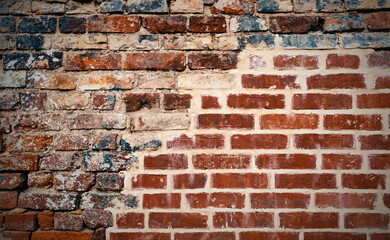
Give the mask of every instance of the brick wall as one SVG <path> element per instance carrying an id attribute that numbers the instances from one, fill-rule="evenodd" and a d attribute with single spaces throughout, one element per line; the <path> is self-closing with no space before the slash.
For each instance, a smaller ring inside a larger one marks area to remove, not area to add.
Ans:
<path id="1" fill-rule="evenodd" d="M 381 240 L 390 239 L 390 51 L 390 0 L 141 0 L 83 1 L 61 0 L 1 0 L 0 9 L 0 239 L 69 240 L 136 239 L 173 240 L 208 239 L 321 240 L 330 239 Z"/>

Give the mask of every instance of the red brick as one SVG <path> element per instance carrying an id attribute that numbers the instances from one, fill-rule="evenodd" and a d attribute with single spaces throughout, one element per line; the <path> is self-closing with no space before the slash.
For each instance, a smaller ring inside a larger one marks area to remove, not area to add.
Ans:
<path id="1" fill-rule="evenodd" d="M 198 134 L 191 137 L 186 136 L 188 135 L 183 134 L 178 137 L 173 138 L 175 139 L 169 140 L 167 142 L 167 148 L 170 149 L 204 149 L 223 148 L 224 146 L 224 136 L 220 134 Z"/>
<path id="2" fill-rule="evenodd" d="M 255 109 L 283 109 L 285 106 L 285 100 L 284 95 L 280 94 L 276 95 L 264 94 L 229 94 L 228 97 L 227 101 L 228 107 L 232 108 Z"/>
<path id="3" fill-rule="evenodd" d="M 30 155 L 21 155 L 17 154 L 19 155 L 7 155 L 1 156 L 0 161 L 0 169 L 4 170 L 19 171 L 29 171 L 38 170 L 38 156 Z"/>
<path id="4" fill-rule="evenodd" d="M 381 130 L 382 126 L 381 119 L 382 121 L 381 115 L 376 114 L 374 115 L 362 115 L 342 114 L 337 115 L 324 115 L 324 125 L 325 129 L 336 130 Z"/>
<path id="5" fill-rule="evenodd" d="M 89 52 L 91 53 L 82 53 L 78 54 L 74 53 L 73 54 L 69 53 L 64 64 L 65 70 L 73 71 L 94 70 L 116 70 L 121 69 L 121 55 L 117 53 L 95 53 Z"/>
<path id="6" fill-rule="evenodd" d="M 124 179 L 125 177 L 123 173 L 98 173 L 96 177 L 96 188 L 100 190 L 107 191 L 107 190 L 118 191 L 123 189 L 124 185 Z"/>
<path id="7" fill-rule="evenodd" d="M 386 177 L 385 175 L 377 174 L 342 174 L 342 185 L 344 188 L 355 189 L 386 189 L 385 185 Z"/>
<path id="8" fill-rule="evenodd" d="M 98 16 L 96 15 L 90 17 L 88 21 L 88 32 L 93 32 L 116 33 L 120 33 L 122 32 L 127 33 L 138 32 L 140 28 L 141 17 L 135 16 L 122 16 L 118 15 L 114 16 L 102 15 Z"/>
<path id="9" fill-rule="evenodd" d="M 369 228 L 380 229 L 388 229 L 389 221 L 389 215 L 387 214 L 373 213 L 345 213 L 344 218 L 345 228 L 352 229 L 359 229 L 364 228 L 371 229 Z"/>
<path id="10" fill-rule="evenodd" d="M 155 156 L 149 155 L 144 157 L 144 168 L 152 170 L 156 169 L 165 170 L 180 169 L 184 169 L 188 168 L 188 163 L 187 156 L 183 154 L 161 154 L 159 155 L 153 155 Z"/>
<path id="11" fill-rule="evenodd" d="M 61 153 L 54 153 L 40 158 L 40 169 L 43 170 L 73 170 L 80 165 L 77 163 L 81 161 L 78 160 L 80 159 L 80 155 L 72 153 L 67 153 L 63 152 Z"/>
<path id="12" fill-rule="evenodd" d="M 215 212 L 213 218 L 213 224 L 214 228 L 270 228 L 274 227 L 273 220 L 273 214 L 266 212 Z"/>
<path id="13" fill-rule="evenodd" d="M 390 67 L 390 52 L 388 51 L 377 51 L 368 55 L 368 66 L 371 67 L 382 67 L 386 68 Z"/>
<path id="14" fill-rule="evenodd" d="M 46 231 L 55 229 L 54 228 L 54 213 L 52 212 L 41 212 L 37 214 L 37 218 L 39 227 L 41 231 Z"/>
<path id="15" fill-rule="evenodd" d="M 158 17 L 146 17 L 142 18 L 142 25 L 151 33 L 183 33 L 187 31 L 186 23 L 187 21 L 187 17 L 181 16 L 160 16 Z"/>
<path id="16" fill-rule="evenodd" d="M 254 189 L 263 188 L 267 188 L 268 186 L 268 175 L 263 173 L 262 174 L 252 173 L 213 173 L 212 176 L 211 187 L 216 188 L 256 188 Z"/>
<path id="17" fill-rule="evenodd" d="M 13 136 L 8 138 L 6 142 L 7 142 L 7 150 L 11 152 L 43 152 L 50 148 L 52 144 L 53 140 L 53 136 L 47 135 L 22 135 L 20 136 Z"/>
<path id="18" fill-rule="evenodd" d="M 128 94 L 125 94 L 124 97 L 123 97 L 127 112 L 131 112 L 140 110 L 143 108 L 149 108 L 147 109 L 153 108 L 157 108 L 159 105 L 159 101 L 160 95 L 157 93 L 132 93 Z"/>
<path id="19" fill-rule="evenodd" d="M 292 193 L 250 193 L 251 201 L 251 208 L 257 209 L 261 208 L 302 208 L 306 209 L 308 207 L 310 200 L 310 194 Z"/>
<path id="20" fill-rule="evenodd" d="M 381 170 L 386 170 L 390 169 L 390 154 L 377 154 L 375 155 L 369 155 L 368 157 L 369 161 L 370 169 Z"/>
<path id="21" fill-rule="evenodd" d="M 21 173 L 0 173 L 0 189 L 3 190 L 11 190 L 15 189 L 22 188 L 25 186 L 27 180 L 25 174 Z"/>
<path id="22" fill-rule="evenodd" d="M 33 231 L 37 229 L 37 213 L 9 213 L 4 215 L 4 226 L 7 230 L 26 231 Z"/>
<path id="23" fill-rule="evenodd" d="M 197 232 L 195 233 L 175 233 L 175 240 L 184 240 L 203 239 L 224 240 L 235 240 L 235 236 L 234 232 Z"/>
<path id="24" fill-rule="evenodd" d="M 61 134 L 56 134 L 55 137 L 53 145 L 56 150 L 63 150 L 67 151 L 72 150 L 85 150 L 89 149 L 90 143 L 90 139 L 89 135 L 85 134 L 81 135 Z"/>
<path id="25" fill-rule="evenodd" d="M 116 216 L 116 222 L 117 226 L 119 229 L 136 228 L 144 228 L 144 213 L 126 212 L 122 213 L 118 213 Z"/>
<path id="26" fill-rule="evenodd" d="M 57 210 L 75 210 L 78 204 L 79 196 L 76 194 L 64 192 L 56 192 L 49 190 L 30 190 L 28 191 L 24 191 L 19 194 L 18 203 L 18 207 L 22 208 L 35 209 L 42 210 L 40 209 Z"/>
<path id="27" fill-rule="evenodd" d="M 33 231 L 31 240 L 68 240 L 72 239 L 83 240 L 92 240 L 93 234 L 94 233 L 89 231 L 87 232 L 77 232 L 57 231 L 50 231 L 48 232 L 34 232 Z"/>
<path id="28" fill-rule="evenodd" d="M 287 70 L 301 68 L 311 70 L 320 68 L 318 66 L 318 56 L 298 55 L 278 55 L 273 57 L 274 66 L 276 69 Z"/>
<path id="29" fill-rule="evenodd" d="M 364 233 L 359 233 L 331 232 L 308 232 L 304 233 L 304 239 L 307 240 L 327 240 L 331 239 L 344 240 L 366 240 L 366 234 Z"/>
<path id="30" fill-rule="evenodd" d="M 319 19 L 318 17 L 308 16 L 282 16 L 278 17 L 270 17 L 270 31 L 274 33 L 305 33 L 309 31 L 314 31 L 318 29 L 319 27 Z"/>
<path id="31" fill-rule="evenodd" d="M 299 84 L 296 83 L 296 79 L 297 77 L 293 75 L 269 75 L 263 74 L 259 75 L 251 74 L 243 74 L 241 80 L 242 85 L 244 88 L 263 89 L 298 89 L 300 88 Z"/>
<path id="32" fill-rule="evenodd" d="M 260 125 L 261 129 L 314 129 L 318 128 L 319 122 L 319 116 L 315 114 L 289 114 L 291 115 L 283 114 L 269 114 L 265 115 L 260 115 Z"/>
<path id="33" fill-rule="evenodd" d="M 206 183 L 207 177 L 207 175 L 202 173 L 198 173 L 200 174 L 178 174 L 173 176 L 173 185 L 174 189 L 193 189 L 204 188 Z"/>
<path id="34" fill-rule="evenodd" d="M 379 93 L 377 94 L 362 94 L 357 96 L 357 104 L 358 108 L 390 108 L 390 93 Z"/>
<path id="35" fill-rule="evenodd" d="M 26 83 L 27 87 L 32 88 L 44 89 L 67 90 L 73 90 L 76 88 L 76 84 L 78 80 L 77 77 L 72 75 L 73 74 L 62 73 L 40 72 L 32 72 L 27 75 Z"/>
<path id="36" fill-rule="evenodd" d="M 231 136 L 231 148 L 234 149 L 283 149 L 287 147 L 287 142 L 288 140 L 286 135 L 280 134 L 262 134 L 242 135 L 236 134 Z"/>
<path id="37" fill-rule="evenodd" d="M 256 157 L 256 166 L 260 169 L 315 169 L 316 165 L 316 159 L 315 155 L 299 154 L 261 154 Z"/>
<path id="38" fill-rule="evenodd" d="M 201 105 L 202 109 L 217 109 L 221 108 L 221 106 L 219 102 L 219 98 L 216 96 L 203 95 L 202 97 L 201 95 Z"/>
<path id="39" fill-rule="evenodd" d="M 10 240 L 30 240 L 31 234 L 31 232 L 24 232 L 8 231 L 4 231 L 0 233 L 0 238 Z"/>
<path id="40" fill-rule="evenodd" d="M 198 125 L 197 127 L 201 129 L 232 129 L 236 128 L 237 129 L 253 129 L 254 127 L 254 119 L 253 115 L 235 114 L 201 114 L 199 115 L 198 116 Z"/>
<path id="41" fill-rule="evenodd" d="M 390 135 L 368 135 L 364 136 L 361 136 L 360 135 L 359 140 L 361 144 L 361 149 L 364 150 L 375 150 L 373 149 L 380 150 L 390 150 Z"/>
<path id="42" fill-rule="evenodd" d="M 44 172 L 30 172 L 28 175 L 28 186 L 31 187 L 44 188 L 48 188 L 52 187 L 53 183 L 53 177 L 52 173 Z"/>
<path id="43" fill-rule="evenodd" d="M 161 240 L 169 240 L 171 239 L 170 235 L 172 234 L 168 233 L 148 232 L 110 232 L 110 236 L 109 234 L 111 240 L 135 240 L 139 239 Z"/>
<path id="44" fill-rule="evenodd" d="M 388 12 L 374 12 L 376 13 L 372 13 L 365 15 L 365 16 L 367 27 L 369 30 L 374 31 L 378 31 L 390 29 L 390 13 Z"/>
<path id="45" fill-rule="evenodd" d="M 383 198 L 383 202 L 386 207 L 389 208 L 390 208 L 390 194 L 386 194 L 388 193 L 384 194 Z"/>
<path id="46" fill-rule="evenodd" d="M 376 194 L 368 194 L 348 193 L 316 193 L 315 198 L 315 203 L 317 207 L 322 208 L 332 207 L 341 209 L 348 208 L 374 209 L 376 200 Z"/>
<path id="47" fill-rule="evenodd" d="M 322 157 L 322 169 L 336 169 L 340 170 L 341 169 L 345 170 L 356 169 L 361 169 L 362 163 L 362 158 L 360 155 L 342 154 L 323 154 Z"/>
<path id="48" fill-rule="evenodd" d="M 171 213 L 167 212 L 161 213 L 154 213 L 154 212 L 149 214 L 149 228 L 185 228 L 189 229 L 200 228 L 207 228 L 207 224 L 208 216 L 198 213 Z"/>
<path id="49" fill-rule="evenodd" d="M 224 17 L 217 17 L 197 16 L 191 16 L 190 19 L 189 27 L 189 31 L 193 32 L 204 33 L 223 33 L 227 31 L 227 26 L 226 21 Z"/>
<path id="50" fill-rule="evenodd" d="M 0 201 L 0 209 L 3 210 L 16 208 L 18 203 L 18 192 L 16 191 L 0 191 L 0 199 L 3 201 Z"/>
<path id="51" fill-rule="evenodd" d="M 365 82 L 365 78 L 362 74 L 348 73 L 340 73 L 342 74 L 337 74 L 321 75 L 319 74 L 311 76 L 307 78 L 307 85 L 309 89 L 345 89 L 360 88 L 364 88 L 366 87 Z"/>
<path id="52" fill-rule="evenodd" d="M 206 69 L 220 69 L 224 70 L 235 69 L 237 65 L 238 61 L 238 54 L 234 53 L 225 53 L 221 54 L 217 53 L 193 53 L 188 55 L 188 66 L 191 70 Z"/>
<path id="53" fill-rule="evenodd" d="M 56 131 L 60 130 L 60 127 L 63 122 L 64 116 L 60 114 L 25 114 L 21 115 L 18 115 L 17 121 L 16 119 L 14 129 L 24 131 L 47 131 L 51 130 Z"/>
<path id="54" fill-rule="evenodd" d="M 334 109 L 352 109 L 352 98 L 350 95 L 342 94 L 326 94 L 311 93 L 307 94 L 293 94 L 292 109 L 323 109 L 327 110 Z"/>
<path id="55" fill-rule="evenodd" d="M 338 228 L 339 217 L 338 213 L 326 212 L 293 212 L 289 213 L 279 213 L 280 221 L 280 228 L 305 229 L 312 229 L 319 228 L 317 229 L 334 228 Z"/>
<path id="56" fill-rule="evenodd" d="M 297 232 L 254 232 L 250 231 L 252 232 L 241 232 L 239 233 L 240 239 L 251 239 L 274 240 L 298 240 L 299 238 L 299 233 Z"/>
<path id="57" fill-rule="evenodd" d="M 182 71 L 186 69 L 185 62 L 185 57 L 184 53 L 176 53 L 172 52 L 168 53 L 157 53 L 145 52 L 143 53 L 130 53 L 126 54 L 126 57 L 124 63 L 124 69 L 131 70 L 169 70 Z"/>
<path id="58" fill-rule="evenodd" d="M 106 238 L 106 228 L 99 228 L 95 230 L 94 233 L 93 240 L 105 240 Z"/>
<path id="59" fill-rule="evenodd" d="M 144 194 L 143 197 L 143 207 L 144 209 L 165 208 L 169 209 L 180 208 L 181 197 L 181 193 L 161 193 L 157 194 Z"/>
<path id="60" fill-rule="evenodd" d="M 94 109 L 103 110 L 112 110 L 114 109 L 116 100 L 116 96 L 115 95 L 107 94 L 98 94 L 93 97 L 93 107 Z"/>
<path id="61" fill-rule="evenodd" d="M 117 134 L 106 134 L 102 135 L 96 134 L 97 135 L 94 134 L 90 137 L 92 137 L 91 141 L 93 150 L 115 150 L 117 147 L 116 138 L 117 140 Z"/>
<path id="62" fill-rule="evenodd" d="M 164 108 L 167 110 L 186 109 L 190 108 L 191 106 L 191 100 L 192 96 L 189 94 L 164 94 Z"/>
<path id="63" fill-rule="evenodd" d="M 345 68 L 354 69 L 358 69 L 360 64 L 360 60 L 359 56 L 355 55 L 347 54 L 329 54 L 326 59 L 326 69 L 336 69 Z"/>
<path id="64" fill-rule="evenodd" d="M 88 191 L 95 182 L 95 175 L 91 173 L 77 172 L 61 172 L 55 174 L 53 184 L 54 182 L 54 187 L 56 190 L 65 191 Z"/>
<path id="65" fill-rule="evenodd" d="M 132 177 L 132 188 L 135 189 L 162 189 L 166 188 L 167 180 L 167 176 L 165 175 L 158 175 L 144 174 L 140 174 Z"/>
<path id="66" fill-rule="evenodd" d="M 373 240 L 386 240 L 390 239 L 390 233 L 373 233 L 371 234 L 370 235 L 370 239 Z"/>
<path id="67" fill-rule="evenodd" d="M 199 154 L 197 155 L 193 155 L 192 161 L 195 169 L 204 169 L 202 170 L 211 169 L 245 169 L 249 168 L 250 164 L 250 156 L 248 155 L 239 155 L 219 154 L 215 154 L 211 155 L 205 154 Z"/>
<path id="68" fill-rule="evenodd" d="M 336 176 L 333 174 L 326 174 L 328 173 L 320 174 L 311 174 L 275 174 L 275 188 L 298 189 L 300 188 L 305 189 L 332 189 L 336 188 Z"/>
<path id="69" fill-rule="evenodd" d="M 217 0 L 211 8 L 211 12 L 215 14 L 221 13 L 226 14 L 253 14 L 255 9 L 255 5 L 254 1 L 250 0 Z"/>
<path id="70" fill-rule="evenodd" d="M 354 147 L 354 142 L 353 135 L 345 134 L 295 134 L 295 142 L 294 146 L 299 149 L 350 149 Z"/>
<path id="71" fill-rule="evenodd" d="M 59 230 L 82 231 L 84 227 L 82 217 L 79 215 L 67 213 L 63 213 L 57 212 L 54 215 L 54 229 Z"/>
<path id="72" fill-rule="evenodd" d="M 376 89 L 386 89 L 390 88 L 390 75 L 385 75 L 387 76 L 380 76 L 376 78 L 375 90 Z"/>
<path id="73" fill-rule="evenodd" d="M 210 208 L 208 207 L 217 208 L 244 208 L 245 196 L 243 193 L 230 193 L 220 192 L 218 193 L 200 193 L 186 194 L 187 202 L 191 208 Z"/>

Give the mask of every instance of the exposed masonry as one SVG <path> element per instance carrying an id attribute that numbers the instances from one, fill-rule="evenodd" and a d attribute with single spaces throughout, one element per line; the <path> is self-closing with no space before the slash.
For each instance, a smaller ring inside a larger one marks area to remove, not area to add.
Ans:
<path id="1" fill-rule="evenodd" d="M 209 239 L 238 240 L 259 239 L 320 240 L 325 239 L 390 240 L 390 71 L 389 0 L 147 0 L 75 1 L 67 0 L 27 1 L 5 0 L 0 3 L 0 209 L 0 239 L 112 239 L 159 239 L 166 240 Z"/>

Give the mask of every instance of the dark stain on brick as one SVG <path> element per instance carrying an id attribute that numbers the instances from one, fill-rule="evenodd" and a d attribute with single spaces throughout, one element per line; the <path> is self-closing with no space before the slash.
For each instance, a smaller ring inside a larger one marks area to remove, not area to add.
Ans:
<path id="1" fill-rule="evenodd" d="M 20 50 L 38 50 L 42 49 L 44 41 L 44 37 L 43 36 L 29 35 L 20 35 L 16 37 L 16 48 Z"/>
<path id="2" fill-rule="evenodd" d="M 140 3 L 132 3 L 132 1 L 129 1 L 128 6 L 127 4 L 126 9 L 128 12 L 135 13 L 166 13 L 168 12 L 168 8 L 167 1 L 165 0 L 150 0 L 146 1 L 140 1 Z"/>
<path id="3" fill-rule="evenodd" d="M 51 54 L 41 53 L 10 53 L 4 55 L 3 66 L 4 70 L 18 70 L 39 69 L 54 69 L 58 68 L 62 66 L 62 62 L 63 52 L 55 52 Z"/>
<path id="4" fill-rule="evenodd" d="M 86 31 L 86 19 L 84 18 L 74 17 L 64 16 L 59 19 L 59 28 L 60 32 L 65 33 L 85 33 Z"/>
<path id="5" fill-rule="evenodd" d="M 127 142 L 125 140 L 121 139 L 120 143 L 122 152 L 123 151 L 128 151 L 132 152 L 137 151 L 149 149 L 147 150 L 157 150 L 162 144 L 162 142 L 158 140 L 153 140 L 143 144 L 136 146 L 132 146 Z"/>
<path id="6" fill-rule="evenodd" d="M 252 45 L 261 44 L 263 41 L 267 47 L 274 47 L 275 45 L 275 36 L 270 34 L 260 34 L 256 35 L 246 35 L 239 37 L 238 36 L 239 47 L 240 49 L 244 49 L 247 45 Z"/>
<path id="7" fill-rule="evenodd" d="M 0 33 L 8 33 L 15 32 L 16 30 L 16 19 L 13 17 L 1 17 L 0 20 Z"/>
<path id="8" fill-rule="evenodd" d="M 42 17 L 36 18 L 23 18 L 20 23 L 18 28 L 19 32 L 26 33 L 54 33 L 56 29 L 57 21 L 57 19 L 55 18 L 43 16 Z"/>

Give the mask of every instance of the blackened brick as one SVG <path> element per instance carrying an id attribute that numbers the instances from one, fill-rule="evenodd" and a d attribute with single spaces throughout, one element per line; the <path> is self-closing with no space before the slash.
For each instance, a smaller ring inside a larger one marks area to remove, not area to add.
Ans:
<path id="1" fill-rule="evenodd" d="M 42 49 L 44 41 L 44 37 L 43 36 L 29 35 L 21 35 L 16 37 L 16 48 L 20 50 L 38 50 Z"/>
<path id="2" fill-rule="evenodd" d="M 20 23 L 18 28 L 19 32 L 26 33 L 54 33 L 56 29 L 57 21 L 57 19 L 55 18 L 43 16 L 39 18 L 23 18 Z"/>
<path id="3" fill-rule="evenodd" d="M 86 31 L 86 19 L 77 17 L 64 16 L 59 19 L 59 28 L 60 32 L 65 33 L 85 33 Z"/>

